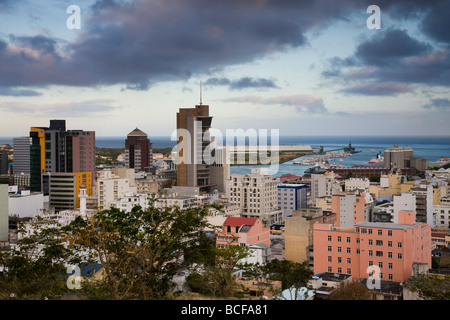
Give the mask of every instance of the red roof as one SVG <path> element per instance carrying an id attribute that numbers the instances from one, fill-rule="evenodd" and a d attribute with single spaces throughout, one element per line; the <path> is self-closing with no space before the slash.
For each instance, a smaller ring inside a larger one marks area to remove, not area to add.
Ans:
<path id="1" fill-rule="evenodd" d="M 224 225 L 236 226 L 249 225 L 251 226 L 254 225 L 257 220 L 257 218 L 250 218 L 232 217 L 227 217 L 227 218 L 224 223 Z"/>

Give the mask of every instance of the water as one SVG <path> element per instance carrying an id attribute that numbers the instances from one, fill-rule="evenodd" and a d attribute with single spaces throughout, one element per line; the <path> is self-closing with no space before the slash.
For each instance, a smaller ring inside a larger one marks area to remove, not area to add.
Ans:
<path id="1" fill-rule="evenodd" d="M 279 138 L 280 145 L 289 145 L 294 144 L 309 145 L 313 148 L 319 148 L 323 146 L 325 151 L 346 147 L 350 142 L 355 149 L 363 151 L 342 159 L 344 166 L 348 166 L 360 164 L 366 164 L 380 152 L 382 156 L 385 149 L 394 145 L 401 147 L 411 147 L 414 151 L 414 156 L 426 158 L 430 162 L 434 162 L 442 157 L 450 157 L 450 136 L 358 136 L 349 137 L 337 136 L 309 136 L 297 137 L 288 136 Z M 293 165 L 293 160 L 279 165 L 278 168 L 266 166 L 256 166 L 252 165 L 240 166 L 231 166 L 231 173 L 246 174 L 250 173 L 252 168 L 259 167 L 268 167 L 270 175 L 277 176 L 288 174 L 303 175 L 304 171 L 311 165 Z M 125 137 L 96 137 L 96 146 L 103 148 L 124 148 Z M 172 148 L 177 144 L 169 137 L 149 137 L 152 143 L 154 148 Z M 12 138 L 7 137 L 5 138 L 0 137 L 0 144 L 8 144 L 12 145 Z M 340 159 L 335 159 L 336 164 Z M 375 152 L 369 152 L 372 148 Z"/>

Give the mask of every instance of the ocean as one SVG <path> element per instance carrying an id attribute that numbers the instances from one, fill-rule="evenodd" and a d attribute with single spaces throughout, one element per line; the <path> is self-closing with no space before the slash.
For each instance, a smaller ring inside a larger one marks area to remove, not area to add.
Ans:
<path id="1" fill-rule="evenodd" d="M 279 138 L 280 145 L 309 145 L 313 148 L 319 148 L 323 146 L 325 151 L 346 147 L 351 143 L 352 147 L 361 152 L 342 159 L 344 166 L 349 166 L 361 164 L 366 164 L 380 152 L 383 156 L 384 149 L 397 145 L 400 147 L 411 147 L 414 151 L 414 156 L 426 158 L 430 162 L 434 162 L 443 157 L 450 157 L 450 136 L 300 136 L 285 136 Z M 304 171 L 312 165 L 294 165 L 293 160 L 282 164 L 277 167 L 249 165 L 241 166 L 231 166 L 231 173 L 244 174 L 250 173 L 251 169 L 257 167 L 265 167 L 269 168 L 269 174 L 276 176 L 287 174 L 303 175 Z M 102 148 L 124 148 L 125 137 L 96 137 L 96 146 Z M 177 144 L 168 137 L 159 136 L 161 137 L 149 137 L 152 143 L 154 148 L 172 148 Z M 0 144 L 13 144 L 11 137 L 0 138 Z"/>

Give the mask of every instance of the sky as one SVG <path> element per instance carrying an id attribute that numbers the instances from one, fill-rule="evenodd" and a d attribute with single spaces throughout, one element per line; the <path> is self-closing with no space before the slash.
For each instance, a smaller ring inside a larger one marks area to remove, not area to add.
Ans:
<path id="1" fill-rule="evenodd" d="M 49 126 L 49 119 L 66 119 L 66 128 L 96 131 L 96 136 L 124 136 L 137 127 L 151 136 L 170 136 L 176 128 L 176 114 L 179 108 L 190 108 L 200 103 L 209 105 L 214 128 L 224 132 L 228 129 L 279 130 L 279 136 L 337 135 L 341 136 L 388 135 L 450 135 L 450 0 L 320 0 L 123 0 L 0 0 L 0 137 L 28 136 L 30 126 Z M 368 28 L 367 21 L 373 22 L 373 11 L 366 12 L 370 5 L 379 6 L 380 28 Z M 71 28 L 76 24 L 77 12 L 68 9 L 72 4 L 79 8 L 80 28 Z"/>

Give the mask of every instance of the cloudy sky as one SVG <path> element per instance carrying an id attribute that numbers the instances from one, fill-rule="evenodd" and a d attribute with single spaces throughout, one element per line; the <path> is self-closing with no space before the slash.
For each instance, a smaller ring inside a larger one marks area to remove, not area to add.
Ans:
<path id="1" fill-rule="evenodd" d="M 30 126 L 47 126 L 50 119 L 66 119 L 68 129 L 96 130 L 97 136 L 124 136 L 137 126 L 151 136 L 169 136 L 176 127 L 176 111 L 182 107 L 192 107 L 200 102 L 200 82 L 202 82 L 202 104 L 209 104 L 214 127 L 224 132 L 228 129 L 279 129 L 282 135 L 450 135 L 450 0 L 415 1 L 411 0 L 303 0 L 69 0 L 0 0 L 0 137 L 27 135 Z M 381 29 L 368 29 L 366 22 L 372 14 L 366 11 L 370 4 L 380 7 Z M 80 7 L 80 29 L 69 29 L 66 21 L 73 22 L 73 12 L 66 10 L 71 4 Z"/>

